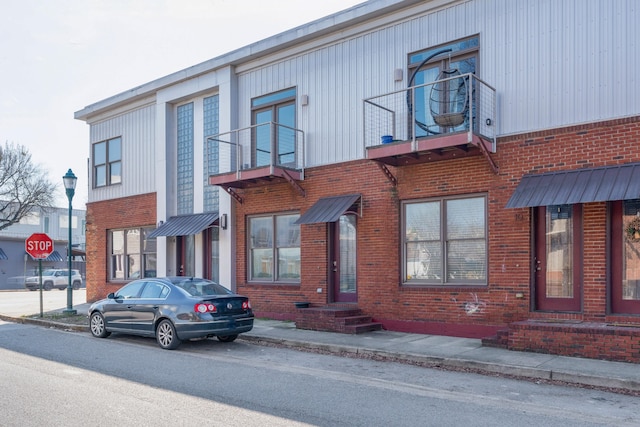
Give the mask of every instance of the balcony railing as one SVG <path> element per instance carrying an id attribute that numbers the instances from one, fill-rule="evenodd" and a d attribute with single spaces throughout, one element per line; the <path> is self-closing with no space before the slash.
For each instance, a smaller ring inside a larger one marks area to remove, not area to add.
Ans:
<path id="1" fill-rule="evenodd" d="M 421 85 L 415 86 L 364 100 L 364 141 L 365 149 L 396 142 L 410 142 L 410 152 L 429 150 L 429 143 L 417 143 L 426 139 L 432 139 L 431 146 L 439 150 L 447 148 L 447 144 L 460 146 L 460 142 L 467 144 L 473 142 L 473 135 L 480 137 L 488 150 L 495 153 L 496 123 L 496 90 L 473 74 L 463 74 Z M 448 143 L 438 142 L 438 138 L 450 137 L 455 135 L 459 138 L 447 138 Z"/>
<path id="2" fill-rule="evenodd" d="M 302 179 L 305 165 L 304 144 L 304 135 L 303 131 L 284 125 L 272 122 L 265 123 L 207 137 L 206 141 L 209 164 L 217 164 L 217 170 L 209 170 L 211 184 L 226 184 L 243 181 L 245 179 L 255 179 L 282 175 L 284 169 L 292 172 L 288 174 L 295 179 Z M 217 159 L 211 157 L 217 155 Z"/>

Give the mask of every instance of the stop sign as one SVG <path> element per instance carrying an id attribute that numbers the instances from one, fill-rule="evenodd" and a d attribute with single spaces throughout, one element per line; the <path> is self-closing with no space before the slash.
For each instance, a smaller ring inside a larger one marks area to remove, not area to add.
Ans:
<path id="1" fill-rule="evenodd" d="M 53 251 L 53 247 L 54 247 L 52 239 L 48 235 L 44 233 L 35 233 L 28 237 L 25 241 L 25 248 L 27 253 L 35 259 L 44 259 L 48 257 Z"/>

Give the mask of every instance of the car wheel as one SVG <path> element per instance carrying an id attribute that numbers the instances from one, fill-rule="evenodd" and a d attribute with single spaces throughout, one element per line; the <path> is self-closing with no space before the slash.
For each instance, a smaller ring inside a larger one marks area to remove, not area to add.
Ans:
<path id="1" fill-rule="evenodd" d="M 80 282 L 76 281 L 72 284 L 73 290 L 77 290 L 80 289 Z"/>
<path id="2" fill-rule="evenodd" d="M 45 282 L 43 285 L 43 289 L 46 291 L 49 291 L 53 288 L 53 284 L 50 282 Z"/>
<path id="3" fill-rule="evenodd" d="M 156 339 L 161 348 L 169 350 L 175 349 L 179 346 L 181 342 L 178 337 L 174 326 L 172 322 L 164 318 L 158 325 L 156 329 Z"/>
<path id="4" fill-rule="evenodd" d="M 217 338 L 219 341 L 227 343 L 228 342 L 233 342 L 238 337 L 237 333 L 236 335 L 218 336 L 217 337 Z"/>
<path id="5" fill-rule="evenodd" d="M 90 328 L 92 335 L 98 338 L 106 338 L 111 334 L 106 330 L 106 326 L 104 318 L 102 314 L 98 312 L 94 312 L 90 318 Z"/>

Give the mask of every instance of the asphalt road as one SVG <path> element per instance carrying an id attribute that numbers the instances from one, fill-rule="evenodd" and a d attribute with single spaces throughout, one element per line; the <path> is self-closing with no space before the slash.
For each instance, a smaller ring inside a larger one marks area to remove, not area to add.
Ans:
<path id="1" fill-rule="evenodd" d="M 464 373 L 441 371 L 387 362 L 346 358 L 252 345 L 245 342 L 223 343 L 213 340 L 187 341 L 176 351 L 161 350 L 153 339 L 113 335 L 106 339 L 97 339 L 88 334 L 0 321 L 0 426 L 68 425 L 172 426 L 183 425 L 241 426 L 462 426 L 630 426 L 640 425 L 640 401 L 633 397 L 585 389 L 568 388 Z"/>

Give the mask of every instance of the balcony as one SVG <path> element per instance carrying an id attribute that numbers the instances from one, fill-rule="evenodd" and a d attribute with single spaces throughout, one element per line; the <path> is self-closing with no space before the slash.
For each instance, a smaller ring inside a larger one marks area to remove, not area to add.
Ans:
<path id="1" fill-rule="evenodd" d="M 304 133 L 300 130 L 272 122 L 265 123 L 207 137 L 206 141 L 209 164 L 215 165 L 209 172 L 209 184 L 221 186 L 238 200 L 238 196 L 230 188 L 243 188 L 271 184 L 275 182 L 288 182 L 304 195 L 303 191 L 296 182 L 304 179 L 304 168 L 305 164 L 304 149 Z M 219 159 L 214 159 L 217 154 Z"/>
<path id="2" fill-rule="evenodd" d="M 493 170 L 497 173 L 497 165 L 492 161 L 490 153 L 496 153 L 496 90 L 472 74 L 464 74 L 374 97 L 364 100 L 364 141 L 366 158 L 384 164 L 398 167 L 430 162 L 480 155 L 487 157 Z"/>

